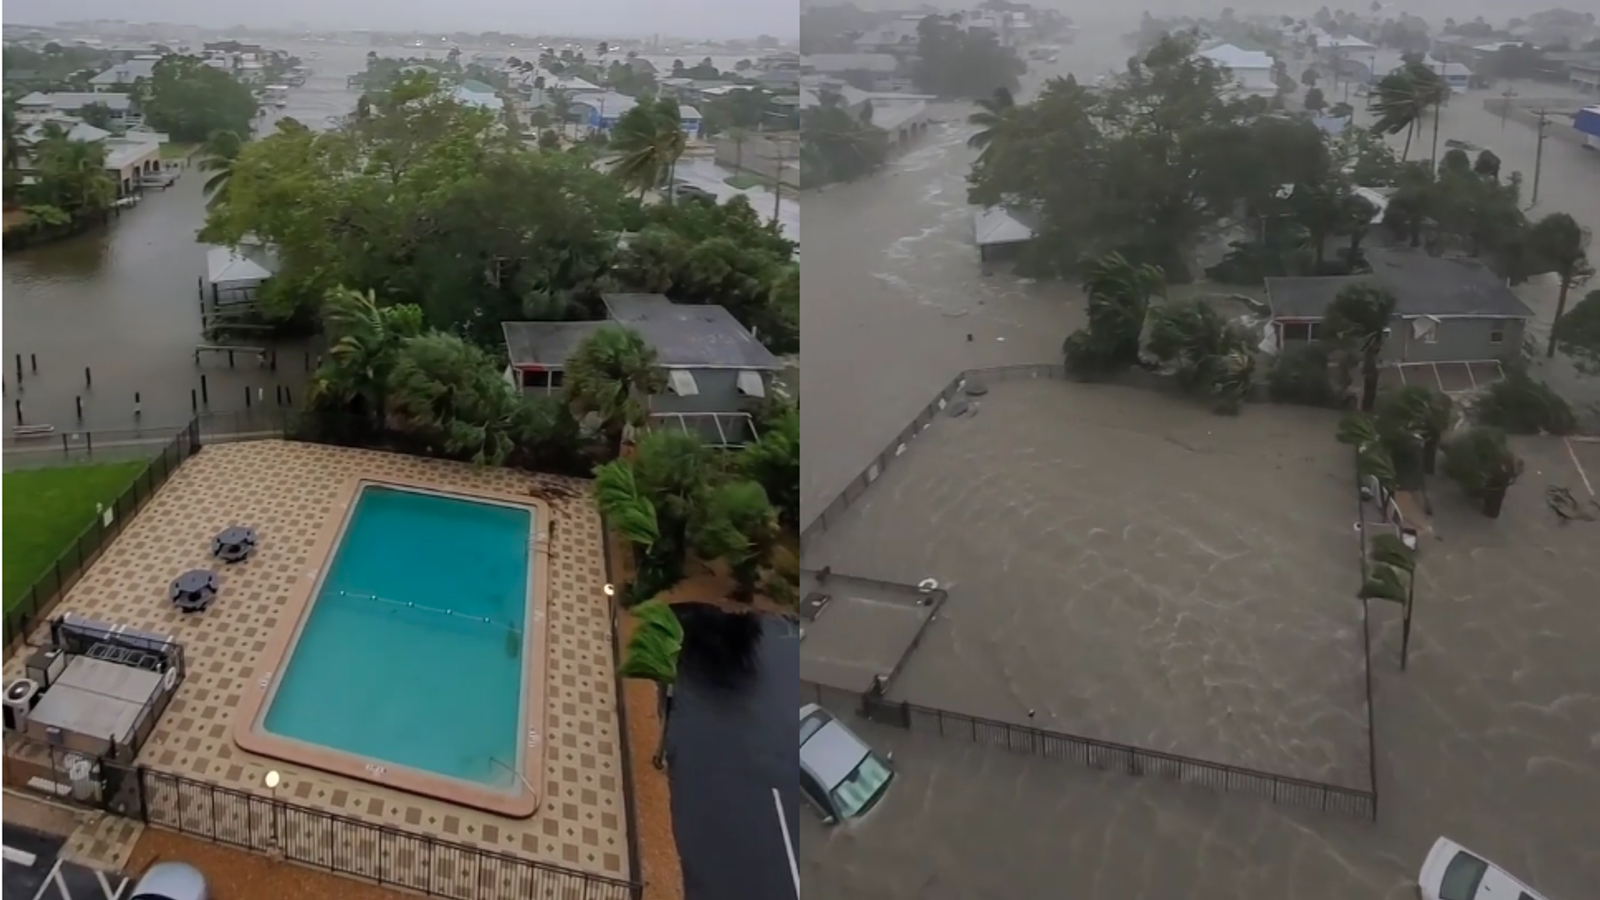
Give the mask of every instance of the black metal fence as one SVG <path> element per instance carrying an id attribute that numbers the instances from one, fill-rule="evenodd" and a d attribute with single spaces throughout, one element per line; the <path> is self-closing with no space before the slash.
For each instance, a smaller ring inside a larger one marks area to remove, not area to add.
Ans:
<path id="1" fill-rule="evenodd" d="M 184 834 L 251 851 L 281 856 L 285 860 L 376 883 L 452 900 L 637 900 L 643 891 L 639 884 L 554 865 L 297 805 L 266 794 L 253 794 L 142 767 L 136 770 L 141 792 L 139 809 L 132 812 L 145 822 Z"/>
<path id="2" fill-rule="evenodd" d="M 1227 792 L 1246 793 L 1282 804 L 1376 819 L 1376 791 L 1339 786 L 1110 742 L 916 705 L 879 696 L 871 690 L 861 693 L 809 683 L 801 683 L 802 702 L 813 702 L 835 711 L 847 710 L 872 722 L 905 730 L 934 733 L 938 736 L 1134 776 L 1150 776 Z"/>
<path id="3" fill-rule="evenodd" d="M 152 458 L 160 454 L 175 436 L 189 428 L 185 425 L 174 427 L 115 430 L 77 430 L 53 432 L 27 437 L 7 437 L 4 447 L 4 466 L 8 470 L 101 462 L 129 461 Z"/>
<path id="4" fill-rule="evenodd" d="M 891 462 L 907 449 L 911 441 L 957 398 L 968 383 L 975 380 L 986 382 L 1040 379 L 1066 379 L 1065 366 L 1044 364 L 1004 366 L 967 370 L 953 378 L 874 459 L 817 515 L 803 528 L 801 536 L 802 548 L 806 538 L 825 533 L 866 491 L 884 472 Z"/>
<path id="5" fill-rule="evenodd" d="M 54 603 L 70 589 L 106 546 L 119 535 L 136 513 L 156 492 L 179 466 L 200 448 L 198 421 L 191 421 L 188 426 L 178 431 L 120 495 L 107 507 L 103 515 L 96 517 L 62 554 L 43 572 L 22 597 L 7 600 L 3 623 L 4 646 L 9 650 L 17 638 L 24 635 L 38 623 Z"/>

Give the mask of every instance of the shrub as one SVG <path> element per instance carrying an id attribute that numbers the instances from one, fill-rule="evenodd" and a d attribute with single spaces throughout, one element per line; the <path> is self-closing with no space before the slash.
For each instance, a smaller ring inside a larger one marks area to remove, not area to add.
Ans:
<path id="1" fill-rule="evenodd" d="M 1281 353 L 1268 372 L 1266 380 L 1270 399 L 1274 402 L 1321 407 L 1333 407 L 1339 404 L 1339 394 L 1333 384 L 1329 371 L 1330 359 L 1327 349 L 1320 344 L 1310 343 L 1302 346 L 1293 347 Z"/>
<path id="2" fill-rule="evenodd" d="M 1555 324 L 1554 331 L 1558 346 L 1565 352 L 1590 365 L 1600 364 L 1600 290 L 1590 291 L 1585 298 L 1570 308 Z"/>
<path id="3" fill-rule="evenodd" d="M 1474 404 L 1474 419 L 1478 424 L 1499 429 L 1510 434 L 1571 434 L 1576 428 L 1576 418 L 1568 403 L 1547 385 L 1520 371 L 1514 371 L 1485 391 Z"/>

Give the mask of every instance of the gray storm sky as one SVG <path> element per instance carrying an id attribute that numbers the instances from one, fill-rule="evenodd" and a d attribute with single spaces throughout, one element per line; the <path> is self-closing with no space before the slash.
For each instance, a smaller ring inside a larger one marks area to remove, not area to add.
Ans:
<path id="1" fill-rule="evenodd" d="M 324 0 L 277 0 L 271 3 L 205 0 L 5 0 L 5 21 L 35 24 L 90 19 L 185 23 L 211 27 L 226 27 L 239 24 L 267 27 L 286 27 L 292 22 L 303 22 L 314 28 L 465 31 L 498 30 L 529 33 L 577 34 L 598 37 L 644 37 L 654 34 L 719 38 L 753 37 L 763 33 L 786 38 L 798 34 L 798 3 L 794 0 L 534 0 L 525 3 L 502 0 L 381 0 L 365 3 L 329 3 Z"/>

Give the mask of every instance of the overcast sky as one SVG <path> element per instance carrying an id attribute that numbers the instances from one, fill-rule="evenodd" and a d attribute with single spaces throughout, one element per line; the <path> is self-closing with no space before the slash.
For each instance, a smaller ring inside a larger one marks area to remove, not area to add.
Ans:
<path id="1" fill-rule="evenodd" d="M 53 22 L 92 19 L 184 23 L 223 28 L 238 24 L 284 28 L 299 21 L 314 28 L 465 31 L 478 32 L 491 30 L 604 37 L 644 37 L 654 34 L 725 39 L 767 34 L 788 38 L 798 34 L 798 5 L 796 0 L 510 0 L 370 0 L 364 3 L 330 3 L 325 0 L 275 0 L 269 3 L 220 0 L 5 0 L 4 13 L 7 23 L 49 24 Z"/>

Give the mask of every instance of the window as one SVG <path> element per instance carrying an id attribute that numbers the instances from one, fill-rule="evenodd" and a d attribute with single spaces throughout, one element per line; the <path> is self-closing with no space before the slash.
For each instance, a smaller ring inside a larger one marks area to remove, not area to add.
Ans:
<path id="1" fill-rule="evenodd" d="M 1293 341 L 1305 342 L 1316 340 L 1319 323 L 1311 322 L 1285 322 L 1280 325 L 1282 332 L 1282 339 L 1285 343 Z"/>
<path id="2" fill-rule="evenodd" d="M 1452 859 L 1446 868 L 1439 886 L 1439 900 L 1474 900 L 1479 886 L 1488 868 L 1488 863 L 1466 852 L 1458 852 Z"/>
<path id="3" fill-rule="evenodd" d="M 1490 344 L 1497 345 L 1504 343 L 1506 335 L 1506 320 L 1493 320 L 1490 327 L 1489 340 Z"/>
<path id="4" fill-rule="evenodd" d="M 851 773 L 832 790 L 831 795 L 834 805 L 842 818 L 854 818 L 865 814 L 882 795 L 893 776 L 892 770 L 874 753 L 869 752 Z"/>
<path id="5" fill-rule="evenodd" d="M 522 383 L 524 388 L 561 388 L 564 382 L 564 372 L 560 370 L 523 370 L 522 375 Z"/>
<path id="6" fill-rule="evenodd" d="M 831 814 L 827 806 L 825 795 L 816 779 L 802 769 L 800 775 L 801 786 L 804 796 L 820 810 L 826 814 Z"/>
<path id="7" fill-rule="evenodd" d="M 1433 326 L 1422 333 L 1421 337 L 1424 344 L 1432 345 L 1438 343 L 1439 327 L 1437 323 Z"/>

